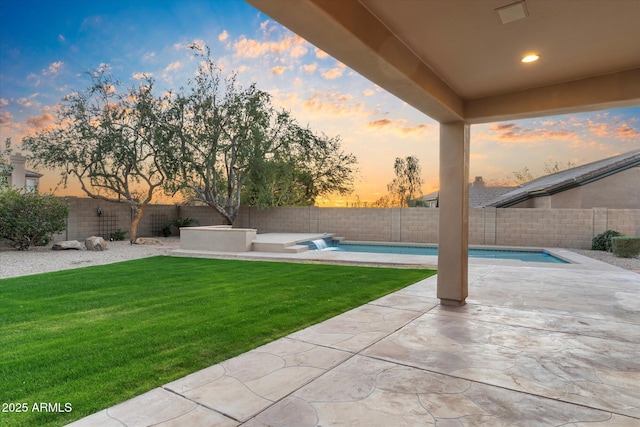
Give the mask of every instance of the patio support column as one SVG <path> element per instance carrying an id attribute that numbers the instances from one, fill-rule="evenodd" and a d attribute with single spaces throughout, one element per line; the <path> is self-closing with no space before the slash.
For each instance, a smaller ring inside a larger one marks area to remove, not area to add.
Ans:
<path id="1" fill-rule="evenodd" d="M 468 292 L 468 231 L 469 215 L 468 200 L 469 150 L 470 146 L 469 125 L 461 121 L 445 123 L 440 123 L 440 165 L 439 218 L 437 295 L 442 305 L 464 305 Z"/>

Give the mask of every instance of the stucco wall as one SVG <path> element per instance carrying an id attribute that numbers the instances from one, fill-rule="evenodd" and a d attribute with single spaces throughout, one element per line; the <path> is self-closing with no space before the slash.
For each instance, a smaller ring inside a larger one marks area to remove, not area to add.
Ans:
<path id="1" fill-rule="evenodd" d="M 617 209 L 640 209 L 640 167 L 635 167 L 584 185 L 566 190 L 549 196 L 545 196 L 529 199 L 513 206 L 512 208 L 564 209 L 588 209 L 600 207 L 605 207 Z"/>

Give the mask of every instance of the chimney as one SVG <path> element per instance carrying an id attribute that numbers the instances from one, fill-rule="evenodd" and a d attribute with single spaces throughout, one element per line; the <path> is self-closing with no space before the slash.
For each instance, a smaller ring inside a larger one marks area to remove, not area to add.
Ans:
<path id="1" fill-rule="evenodd" d="M 474 181 L 472 185 L 475 187 L 478 186 L 484 186 L 484 182 L 482 176 L 476 176 Z"/>
<path id="2" fill-rule="evenodd" d="M 11 173 L 10 182 L 9 181 L 10 187 L 16 188 L 18 190 L 24 190 L 26 186 L 26 172 L 25 167 L 26 161 L 26 157 L 19 153 L 17 153 L 10 156 L 10 164 L 14 167 Z"/>

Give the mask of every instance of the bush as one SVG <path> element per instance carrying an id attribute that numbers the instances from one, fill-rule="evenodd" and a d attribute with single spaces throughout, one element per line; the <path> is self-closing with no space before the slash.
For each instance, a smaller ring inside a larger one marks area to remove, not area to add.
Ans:
<path id="1" fill-rule="evenodd" d="M 110 241 L 123 241 L 125 240 L 126 232 L 121 230 L 117 230 L 111 233 L 110 234 Z"/>
<path id="2" fill-rule="evenodd" d="M 4 239 L 13 247 L 19 250 L 28 250 L 30 246 L 44 246 L 51 242 L 53 234 L 66 230 L 66 219 L 69 214 L 69 208 L 64 201 L 51 195 L 42 195 L 35 193 L 22 193 L 12 189 L 0 191 L 0 239 Z"/>
<path id="3" fill-rule="evenodd" d="M 621 236 L 617 237 L 612 237 L 612 252 L 616 257 L 631 258 L 637 257 L 640 253 L 640 237 L 636 236 Z"/>
<path id="4" fill-rule="evenodd" d="M 181 227 L 188 227 L 199 224 L 197 220 L 196 220 L 192 218 L 186 217 L 184 218 L 177 218 L 172 221 L 172 224 L 179 229 Z"/>
<path id="5" fill-rule="evenodd" d="M 598 250 L 610 252 L 611 250 L 611 240 L 613 237 L 622 236 L 622 234 L 616 231 L 612 230 L 608 230 L 596 236 L 592 240 L 592 250 Z"/>

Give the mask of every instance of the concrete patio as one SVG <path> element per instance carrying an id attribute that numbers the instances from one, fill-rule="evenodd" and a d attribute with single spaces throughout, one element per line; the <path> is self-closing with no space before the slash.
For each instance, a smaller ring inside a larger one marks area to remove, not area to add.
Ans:
<path id="1" fill-rule="evenodd" d="M 587 259 L 580 268 L 527 264 L 523 266 L 501 265 L 497 262 L 469 265 L 470 296 L 465 307 L 446 307 L 438 304 L 435 276 L 319 324 L 173 382 L 72 424 L 76 426 L 285 426 L 348 425 L 385 426 L 428 425 L 441 426 L 640 426 L 640 275 Z"/>

